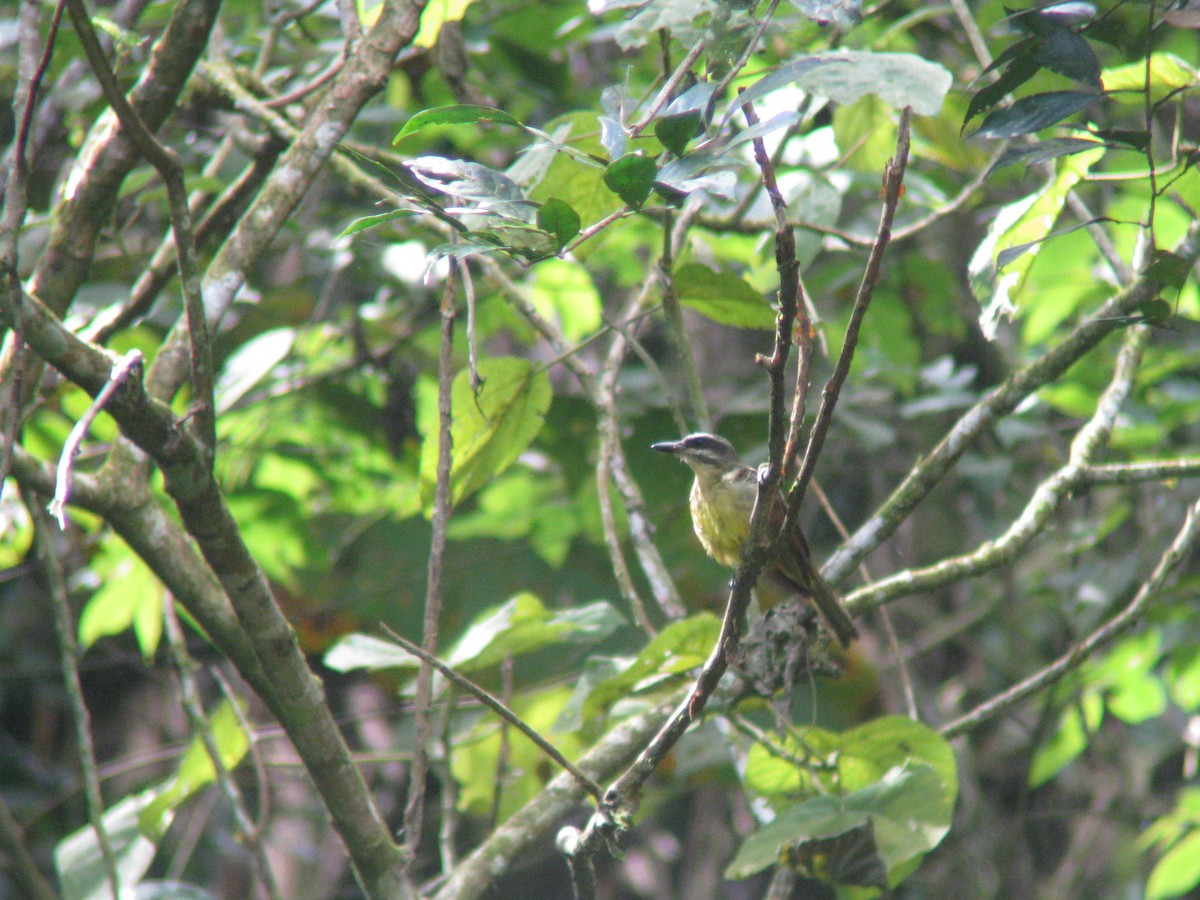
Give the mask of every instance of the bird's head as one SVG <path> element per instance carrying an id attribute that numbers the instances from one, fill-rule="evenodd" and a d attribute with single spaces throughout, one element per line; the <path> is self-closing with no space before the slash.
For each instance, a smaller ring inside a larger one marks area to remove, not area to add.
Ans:
<path id="1" fill-rule="evenodd" d="M 695 433 L 676 441 L 659 442 L 652 445 L 652 449 L 674 455 L 696 472 L 725 472 L 740 465 L 737 454 L 730 442 L 722 437 L 707 433 Z"/>

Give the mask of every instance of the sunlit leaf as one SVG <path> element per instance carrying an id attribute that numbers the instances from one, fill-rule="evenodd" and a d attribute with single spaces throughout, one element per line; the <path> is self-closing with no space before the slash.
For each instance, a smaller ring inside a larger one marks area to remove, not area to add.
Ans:
<path id="1" fill-rule="evenodd" d="M 1185 895 L 1200 885 L 1200 827 L 1196 827 L 1171 848 L 1159 861 L 1152 870 L 1146 885 L 1146 900 L 1164 900 Z"/>
<path id="2" fill-rule="evenodd" d="M 393 139 L 393 144 L 399 143 L 403 138 L 429 126 L 455 124 L 471 124 L 484 121 L 516 126 L 522 125 L 519 121 L 503 110 L 475 105 L 453 105 L 422 110 L 410 118 Z"/>
<path id="3" fill-rule="evenodd" d="M 769 330 L 774 328 L 776 314 L 763 295 L 734 273 L 726 271 L 716 271 L 698 263 L 689 263 L 677 268 L 674 274 L 674 289 L 681 303 L 717 322 L 734 327 Z"/>
<path id="4" fill-rule="evenodd" d="M 1165 52 L 1156 52 L 1150 55 L 1149 72 L 1152 102 L 1159 100 L 1167 93 L 1200 84 L 1200 72 L 1176 55 Z M 1143 94 L 1146 85 L 1147 65 L 1145 59 L 1127 64 L 1105 69 L 1101 76 L 1105 92 L 1116 92 L 1115 99 L 1130 103 L 1145 103 Z"/>
<path id="5" fill-rule="evenodd" d="M 866 94 L 874 94 L 894 108 L 910 106 L 920 115 L 936 115 L 952 82 L 952 74 L 940 65 L 911 54 L 846 51 L 838 53 L 817 54 L 794 60 L 762 78 L 735 99 L 726 114 L 726 120 L 740 108 L 787 84 L 795 83 L 800 89 L 845 104 L 852 103 Z"/>
<path id="6" fill-rule="evenodd" d="M 78 624 L 78 640 L 83 649 L 89 648 L 102 637 L 118 634 L 133 626 L 144 659 L 152 659 L 161 638 L 164 590 L 162 584 L 143 561 L 129 550 L 119 538 L 111 537 L 103 546 L 103 550 L 93 559 L 92 567 L 101 580 L 101 585 L 84 607 Z"/>
<path id="7" fill-rule="evenodd" d="M 1022 290 L 1032 262 L 1044 244 L 1040 243 L 1050 232 L 1072 189 L 1104 154 L 1104 149 L 1097 149 L 1059 160 L 1057 174 L 1039 190 L 1003 208 L 993 216 L 986 239 L 980 244 L 972 258 L 968 269 L 972 289 L 984 308 L 980 318 L 985 335 L 993 337 L 1001 319 L 1014 316 L 1022 299 Z M 997 265 L 1001 252 L 1028 244 L 1027 250 L 1001 270 Z"/>
<path id="8" fill-rule="evenodd" d="M 1032 760 L 1028 777 L 1028 785 L 1034 789 L 1055 777 L 1060 771 L 1082 754 L 1089 744 L 1091 735 L 1098 729 L 1103 718 L 1104 704 L 1100 695 L 1093 691 L 1082 696 L 1077 703 L 1073 703 L 1063 710 L 1053 734 L 1039 746 Z"/>
<path id="9" fill-rule="evenodd" d="M 450 474 L 453 502 L 459 502 L 511 465 L 537 436 L 552 397 L 548 375 L 528 361 L 512 357 L 496 357 L 480 361 L 479 374 L 484 383 L 477 394 L 472 389 L 469 373 L 464 370 L 455 377 L 452 388 L 452 465 Z M 427 435 L 422 447 L 421 468 L 422 498 L 427 511 L 432 509 L 438 457 L 438 439 L 436 433 Z"/>
<path id="10" fill-rule="evenodd" d="M 419 30 L 412 44 L 417 47 L 431 48 L 436 45 L 442 28 L 447 22 L 460 22 L 474 0 L 432 0 L 426 6 L 422 13 Z"/>

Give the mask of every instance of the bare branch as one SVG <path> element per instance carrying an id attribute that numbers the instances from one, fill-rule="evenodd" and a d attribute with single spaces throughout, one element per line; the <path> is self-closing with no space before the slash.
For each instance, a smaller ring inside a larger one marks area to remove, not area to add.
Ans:
<path id="1" fill-rule="evenodd" d="M 427 572 L 427 587 L 424 608 L 422 647 L 431 658 L 437 649 L 442 605 L 441 583 L 447 529 L 451 512 L 452 422 L 451 394 L 454 377 L 453 364 L 454 321 L 456 316 L 454 266 L 443 288 L 439 311 L 441 320 L 438 377 L 438 452 L 431 538 Z M 430 745 L 432 738 L 430 707 L 432 692 L 432 667 L 423 657 L 417 678 L 414 705 L 414 751 L 409 773 L 409 792 L 404 814 L 407 863 L 411 866 L 420 843 Z"/>
<path id="2" fill-rule="evenodd" d="M 940 729 L 944 737 L 951 738 L 967 733 L 985 721 L 1002 714 L 1027 697 L 1051 685 L 1067 673 L 1076 668 L 1097 651 L 1111 643 L 1137 623 L 1152 599 L 1163 587 L 1172 573 L 1193 550 L 1200 536 L 1197 524 L 1200 519 L 1200 499 L 1187 510 L 1184 522 L 1171 545 L 1164 551 L 1151 575 L 1140 587 L 1133 598 L 1118 614 L 1048 666 Z"/>
<path id="3" fill-rule="evenodd" d="M 473 696 L 520 731 L 548 757 L 573 777 L 577 784 L 599 801 L 603 793 L 603 789 L 577 766 L 569 761 L 548 741 L 539 734 L 496 697 L 436 657 L 386 626 L 381 625 L 383 632 L 409 653 L 436 670 L 460 688 Z"/>
<path id="4" fill-rule="evenodd" d="M 89 821 L 97 839 L 107 880 L 114 900 L 118 900 L 121 893 L 121 884 L 116 855 L 103 821 L 104 804 L 91 729 L 91 719 L 83 694 L 78 665 L 78 652 L 65 574 L 55 549 L 49 520 L 34 495 L 27 495 L 24 500 L 35 525 L 35 539 L 49 588 L 59 646 L 59 657 L 75 735 L 77 759 L 81 769 Z"/>
<path id="5" fill-rule="evenodd" d="M 164 591 L 163 613 L 165 631 L 179 681 L 181 703 L 186 713 L 193 734 L 199 737 L 211 764 L 218 784 L 233 814 L 238 831 L 249 850 L 253 868 L 268 897 L 277 900 L 282 896 L 262 844 L 259 831 L 249 813 L 242 794 L 225 763 L 204 710 L 195 674 L 196 664 L 187 649 L 186 639 L 175 609 L 174 598 Z M 252 732 L 246 731 L 247 741 L 252 742 Z M 236 706 L 237 698 L 230 698 L 229 702 Z"/>
<path id="6" fill-rule="evenodd" d="M 1093 316 L 1077 325 L 1061 342 L 1005 379 L 962 415 L 933 450 L 923 456 L 880 508 L 826 563 L 825 574 L 833 582 L 840 580 L 865 556 L 890 536 L 902 522 L 954 465 L 973 440 L 1001 417 L 1008 414 L 1031 392 L 1057 378 L 1111 333 L 1127 326 L 1126 316 L 1144 302 L 1156 296 L 1162 285 L 1141 275 L 1135 283 L 1122 290 L 1100 306 Z M 1187 232 L 1173 250 L 1176 255 L 1193 264 L 1200 255 L 1200 220 L 1191 224 Z"/>
<path id="7" fill-rule="evenodd" d="M 1040 533 L 1054 512 L 1084 478 L 1091 460 L 1107 440 L 1122 404 L 1130 391 L 1149 332 L 1148 325 L 1130 328 L 1120 353 L 1112 380 L 1102 396 L 1092 417 L 1079 431 L 1072 443 L 1068 462 L 1039 485 L 1021 513 L 1001 536 L 985 543 L 972 553 L 943 560 L 926 568 L 902 572 L 855 591 L 847 599 L 847 604 L 854 610 L 874 608 L 899 597 L 981 574 L 1011 560 Z"/>

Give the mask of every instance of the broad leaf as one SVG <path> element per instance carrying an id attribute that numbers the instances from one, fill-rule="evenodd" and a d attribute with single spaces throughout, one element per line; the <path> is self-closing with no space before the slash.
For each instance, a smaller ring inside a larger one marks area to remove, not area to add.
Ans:
<path id="1" fill-rule="evenodd" d="M 1028 96 L 1018 100 L 1008 107 L 994 112 L 987 117 L 973 136 L 999 139 L 1015 137 L 1044 129 L 1087 107 L 1099 99 L 1099 94 L 1073 91 L 1055 91 Z"/>
<path id="2" fill-rule="evenodd" d="M 629 153 L 612 162 L 604 171 L 604 183 L 628 205 L 634 208 L 640 208 L 648 197 L 657 172 L 656 164 L 654 160 L 639 153 Z"/>
<path id="3" fill-rule="evenodd" d="M 547 374 L 526 360 L 509 356 L 481 360 L 478 372 L 484 383 L 477 394 L 472 390 L 469 374 L 465 369 L 457 375 L 452 386 L 452 460 L 451 475 L 452 501 L 458 503 L 511 465 L 537 436 L 553 395 Z M 421 467 L 421 493 L 426 512 L 431 511 L 438 463 L 438 439 L 435 431 L 426 435 L 422 448 Z"/>
<path id="4" fill-rule="evenodd" d="M 1103 155 L 1104 150 L 1100 148 L 1060 160 L 1057 174 L 1042 189 L 1000 210 L 994 217 L 987 236 L 973 255 L 969 268 L 971 288 L 984 308 L 981 314 L 981 325 L 988 338 L 994 338 L 1000 319 L 1014 316 L 1022 299 L 1022 289 L 1031 266 L 1041 246 L 1041 242 L 1050 232 L 1067 199 L 1069 193 Z M 1001 271 L 996 264 L 1003 251 L 1029 244 L 1027 250 Z"/>
<path id="5" fill-rule="evenodd" d="M 689 263 L 678 268 L 674 274 L 674 289 L 681 303 L 715 321 L 733 327 L 769 330 L 774 328 L 776 314 L 763 295 L 738 276 L 730 272 L 713 270 L 699 263 Z"/>
<path id="6" fill-rule="evenodd" d="M 842 795 L 826 794 L 787 807 L 772 821 L 747 838 L 726 870 L 726 877 L 738 879 L 748 877 L 776 863 L 782 850 L 799 841 L 831 838 L 860 829 L 869 822 L 873 826 L 875 841 L 874 849 L 888 872 L 936 847 L 948 831 L 953 815 L 953 793 L 948 793 L 941 777 L 931 766 L 919 763 L 892 768 L 872 785 Z"/>
<path id="7" fill-rule="evenodd" d="M 838 103 L 849 104 L 868 94 L 875 94 L 893 108 L 911 107 L 920 115 L 936 115 L 952 82 L 952 75 L 947 69 L 913 54 L 847 51 L 806 56 L 787 64 L 761 79 L 735 99 L 726 114 L 725 120 L 747 103 L 752 102 L 792 82 L 803 91 L 828 98 Z"/>
<path id="8" fill-rule="evenodd" d="M 393 144 L 397 144 L 404 138 L 424 128 L 435 125 L 468 124 L 484 121 L 493 122 L 520 127 L 521 123 L 511 115 L 499 109 L 475 105 L 454 105 L 427 109 L 419 112 L 409 119 L 393 139 Z"/>
<path id="9" fill-rule="evenodd" d="M 581 220 L 579 215 L 567 202 L 555 197 L 551 197 L 538 209 L 536 222 L 539 228 L 555 236 L 559 250 L 563 247 L 579 233 L 581 226 Z"/>

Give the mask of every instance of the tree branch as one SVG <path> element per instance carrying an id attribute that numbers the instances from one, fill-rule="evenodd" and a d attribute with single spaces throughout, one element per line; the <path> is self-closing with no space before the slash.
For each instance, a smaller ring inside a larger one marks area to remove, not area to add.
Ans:
<path id="1" fill-rule="evenodd" d="M 1038 486 L 1022 512 L 1000 537 L 985 543 L 972 553 L 946 559 L 925 568 L 898 573 L 854 592 L 846 598 L 847 605 L 854 610 L 871 609 L 903 596 L 941 586 L 984 573 L 1010 561 L 1040 533 L 1055 511 L 1086 477 L 1091 460 L 1108 439 L 1120 408 L 1130 391 L 1149 333 L 1149 326 L 1141 325 L 1130 328 L 1120 353 L 1112 380 L 1099 400 L 1093 417 L 1080 429 L 1072 443 L 1068 462 Z"/>
<path id="2" fill-rule="evenodd" d="M 1098 308 L 1093 316 L 1076 326 L 1063 340 L 1040 357 L 1012 374 L 964 413 L 936 446 L 917 463 L 879 509 L 826 563 L 825 574 L 832 582 L 840 581 L 863 558 L 888 538 L 954 465 L 973 440 L 1000 418 L 1009 413 L 1030 393 L 1057 378 L 1113 332 L 1127 326 L 1126 316 L 1144 302 L 1156 296 L 1162 285 L 1142 274 L 1135 283 L 1116 294 Z M 1200 256 L 1200 222 L 1193 222 L 1174 250 L 1175 254 L 1193 264 Z"/>
<path id="3" fill-rule="evenodd" d="M 1118 614 L 1044 669 L 1027 678 L 940 729 L 943 736 L 951 738 L 967 733 L 986 721 L 1005 712 L 1027 697 L 1051 685 L 1067 673 L 1076 668 L 1097 651 L 1109 644 L 1136 624 L 1152 598 L 1160 591 L 1172 573 L 1195 547 L 1200 535 L 1200 499 L 1187 510 L 1184 522 L 1171 545 L 1164 551 L 1150 577 L 1140 587 L 1131 601 Z"/>

